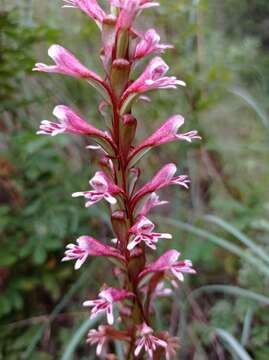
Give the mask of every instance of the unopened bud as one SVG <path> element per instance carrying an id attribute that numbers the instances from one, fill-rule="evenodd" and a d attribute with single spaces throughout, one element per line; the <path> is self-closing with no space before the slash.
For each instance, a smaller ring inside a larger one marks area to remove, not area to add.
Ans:
<path id="1" fill-rule="evenodd" d="M 121 135 L 121 150 L 123 154 L 127 155 L 129 151 L 134 139 L 137 126 L 137 121 L 135 117 L 133 115 L 129 114 L 125 114 L 122 118 Z"/>
<path id="2" fill-rule="evenodd" d="M 125 89 L 128 82 L 130 70 L 130 62 L 124 59 L 118 59 L 114 61 L 112 65 L 111 76 L 111 85 L 113 90 L 117 97 L 120 97 Z"/>

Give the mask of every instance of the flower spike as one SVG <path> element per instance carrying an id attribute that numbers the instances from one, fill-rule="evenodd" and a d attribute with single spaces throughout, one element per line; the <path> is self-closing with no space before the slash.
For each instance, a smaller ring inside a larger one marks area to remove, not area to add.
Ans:
<path id="1" fill-rule="evenodd" d="M 170 360 L 175 357 L 179 341 L 165 332 L 156 333 L 148 322 L 154 314 L 155 302 L 157 298 L 171 295 L 178 282 L 183 281 L 185 273 L 195 273 L 190 260 L 179 261 L 180 253 L 176 250 L 168 250 L 156 260 L 148 261 L 149 248 L 155 250 L 160 239 L 172 239 L 172 234 L 155 232 L 155 224 L 147 217 L 152 209 L 168 203 L 159 198 L 158 191 L 166 186 L 177 185 L 188 189 L 190 181 L 186 175 L 176 175 L 177 167 L 172 163 L 164 165 L 153 177 L 140 186 L 141 169 L 137 164 L 150 149 L 174 141 L 191 141 L 200 138 L 196 130 L 180 133 L 179 129 L 184 123 L 184 119 L 180 114 L 168 118 L 157 130 L 136 146 L 136 136 L 139 120 L 134 116 L 133 105 L 141 100 L 150 102 L 147 92 L 160 89 L 175 89 L 179 86 L 185 86 L 185 82 L 173 76 L 167 76 L 169 67 L 159 55 L 173 46 L 167 44 L 163 44 L 156 30 L 152 28 L 142 33 L 136 30 L 135 21 L 144 9 L 160 5 L 154 0 L 107 0 L 110 10 L 106 13 L 97 0 L 63 0 L 63 7 L 79 9 L 95 21 L 101 32 L 100 57 L 105 76 L 101 77 L 82 64 L 70 51 L 59 45 L 52 45 L 48 52 L 54 63 L 50 65 L 37 63 L 33 70 L 42 72 L 63 74 L 78 78 L 93 86 L 103 98 L 98 108 L 106 125 L 106 130 L 102 131 L 86 121 L 77 113 L 65 105 L 57 105 L 53 111 L 56 121 L 43 120 L 37 133 L 54 136 L 60 134 L 76 134 L 91 140 L 90 144 L 85 144 L 86 149 L 96 150 L 98 168 L 90 182 L 90 190 L 73 193 L 73 197 L 85 197 L 86 208 L 103 200 L 109 204 L 110 222 L 114 237 L 111 246 L 90 236 L 81 236 L 73 243 L 67 244 L 62 261 L 74 261 L 74 268 L 78 269 L 87 261 L 88 257 L 106 257 L 113 265 L 111 271 L 114 280 L 118 285 L 102 288 L 97 299 L 85 301 L 83 305 L 90 308 L 90 319 L 100 314 L 106 315 L 108 325 L 102 325 L 88 333 L 87 342 L 96 346 L 97 357 L 115 359 L 110 341 L 124 341 L 123 358 L 145 358 L 150 360 L 162 358 Z M 154 55 L 137 78 L 132 78 L 136 66 L 146 58 Z M 115 305 L 118 309 L 115 319 L 113 312 Z"/>

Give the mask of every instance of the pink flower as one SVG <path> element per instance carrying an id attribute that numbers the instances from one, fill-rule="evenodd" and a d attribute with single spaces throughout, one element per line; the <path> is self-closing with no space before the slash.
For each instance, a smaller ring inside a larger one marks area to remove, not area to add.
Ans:
<path id="1" fill-rule="evenodd" d="M 168 65 L 159 57 L 154 57 L 150 62 L 140 77 L 131 84 L 122 95 L 122 103 L 130 94 L 137 93 L 142 93 L 146 92 L 150 90 L 159 89 L 177 88 L 178 85 L 184 86 L 186 85 L 183 81 L 179 80 L 172 76 L 168 77 L 164 76 L 169 69 Z"/>
<path id="2" fill-rule="evenodd" d="M 119 14 L 117 22 L 117 30 L 122 29 L 130 29 L 132 25 L 140 7 L 140 0 L 127 0 L 129 1 L 125 1 L 124 5 L 121 8 L 120 14 Z"/>
<path id="3" fill-rule="evenodd" d="M 112 325 L 114 323 L 113 308 L 113 304 L 117 302 L 119 302 L 128 297 L 133 296 L 133 294 L 125 290 L 121 289 L 111 288 L 106 288 L 108 289 L 103 290 L 99 293 L 99 297 L 100 299 L 85 301 L 82 306 L 91 307 L 92 307 L 91 314 L 91 318 L 95 318 L 99 313 L 105 312 L 107 317 L 108 324 Z"/>
<path id="4" fill-rule="evenodd" d="M 101 24 L 103 20 L 106 15 L 102 8 L 99 6 L 96 0 L 62 0 L 67 4 L 62 7 L 67 8 L 79 8 L 89 16 L 94 19 L 97 23 Z"/>
<path id="5" fill-rule="evenodd" d="M 98 202 L 104 199 L 112 205 L 117 204 L 117 199 L 113 196 L 118 194 L 123 191 L 116 185 L 114 183 L 104 172 L 98 171 L 95 175 L 90 181 L 89 183 L 94 190 L 82 192 L 77 192 L 72 194 L 73 198 L 74 197 L 84 196 L 88 200 L 84 206 L 89 207 Z"/>
<path id="6" fill-rule="evenodd" d="M 106 326 L 102 325 L 101 324 L 98 328 L 98 330 L 92 329 L 89 331 L 86 342 L 90 344 L 90 345 L 94 345 L 97 344 L 96 352 L 97 356 L 100 356 L 102 352 L 104 346 L 108 338 L 106 330 Z"/>
<path id="7" fill-rule="evenodd" d="M 169 239 L 173 238 L 171 234 L 153 232 L 155 225 L 148 219 L 144 216 L 143 216 L 135 223 L 137 224 L 133 225 L 129 231 L 133 236 L 133 240 L 129 243 L 127 247 L 129 251 L 133 249 L 135 247 L 141 242 L 145 242 L 146 245 L 151 248 L 155 250 L 156 248 L 156 244 L 160 238 Z"/>
<path id="8" fill-rule="evenodd" d="M 136 347 L 134 352 L 135 356 L 138 356 L 143 348 L 144 348 L 146 352 L 149 359 L 153 359 L 154 352 L 155 352 L 157 347 L 161 347 L 166 348 L 167 344 L 165 341 L 160 339 L 152 334 L 154 333 L 152 328 L 151 328 L 145 323 L 143 323 L 140 327 L 138 333 L 138 337 L 135 345 Z"/>
<path id="9" fill-rule="evenodd" d="M 105 355 L 103 349 L 105 343 L 111 339 L 115 340 L 126 341 L 130 341 L 130 338 L 126 332 L 121 331 L 117 330 L 110 326 L 104 325 L 99 325 L 98 330 L 92 329 L 90 330 L 87 337 L 87 343 L 93 345 L 97 344 L 96 352 L 97 356 L 101 356 L 100 355 L 104 356 Z"/>
<path id="10" fill-rule="evenodd" d="M 134 148 L 132 152 L 130 153 L 128 161 L 131 161 L 135 156 L 141 152 L 145 153 L 145 150 L 158 146 L 162 144 L 167 143 L 174 141 L 183 140 L 190 142 L 194 139 L 201 139 L 196 130 L 191 131 L 186 133 L 180 134 L 177 133 L 179 128 L 184 124 L 184 118 L 180 115 L 174 115 L 174 116 L 165 121 L 158 130 L 157 130 L 149 137 L 141 143 L 141 144 Z"/>
<path id="11" fill-rule="evenodd" d="M 155 2 L 153 2 L 150 0 L 140 0 L 139 2 L 139 6 L 142 10 L 143 9 L 151 7 L 159 6 L 159 3 Z M 122 8 L 128 5 L 129 0 L 109 0 L 112 6 L 118 7 Z"/>
<path id="12" fill-rule="evenodd" d="M 85 78 L 91 80 L 97 81 L 103 85 L 103 80 L 96 74 L 81 64 L 79 60 L 69 51 L 63 47 L 59 45 L 53 45 L 48 49 L 48 54 L 54 61 L 56 65 L 48 65 L 41 63 L 37 63 L 33 69 L 33 71 L 37 71 L 51 73 L 58 73 L 80 78 Z"/>
<path id="13" fill-rule="evenodd" d="M 168 201 L 161 201 L 160 202 L 159 197 L 155 192 L 151 194 L 150 194 L 149 198 L 146 200 L 142 207 L 139 211 L 139 213 L 142 217 L 143 216 L 147 215 L 150 210 L 154 207 L 163 205 L 168 204 Z"/>
<path id="14" fill-rule="evenodd" d="M 134 207 L 141 198 L 150 193 L 152 193 L 162 188 L 171 184 L 175 184 L 188 188 L 188 185 L 189 181 L 187 176 L 185 175 L 174 177 L 174 175 L 177 169 L 175 165 L 172 163 L 164 166 L 159 171 L 153 178 L 152 180 L 147 183 L 136 193 L 132 199 L 132 207 Z"/>
<path id="15" fill-rule="evenodd" d="M 149 273 L 162 272 L 172 280 L 172 284 L 177 288 L 176 280 L 180 281 L 184 281 L 183 273 L 197 273 L 192 267 L 192 263 L 190 260 L 178 261 L 180 254 L 177 250 L 172 249 L 167 251 L 162 255 L 153 263 L 147 265 L 143 271 L 139 274 L 139 278 L 143 277 Z"/>
<path id="16" fill-rule="evenodd" d="M 74 111 L 70 108 L 64 105 L 59 105 L 54 108 L 53 113 L 54 116 L 59 119 L 59 123 L 44 120 L 41 122 L 40 129 L 36 134 L 41 134 L 54 136 L 63 133 L 79 134 L 83 135 L 87 135 L 95 137 L 102 139 L 111 144 L 112 147 L 116 147 L 112 139 L 109 135 L 102 131 L 96 128 L 83 119 Z"/>
<path id="17" fill-rule="evenodd" d="M 143 34 L 142 38 L 138 44 L 137 45 L 134 54 L 134 60 L 137 60 L 147 56 L 153 53 L 163 53 L 166 49 L 171 48 L 174 46 L 165 44 L 160 44 L 160 37 L 154 29 L 149 29 L 148 31 Z"/>
<path id="18" fill-rule="evenodd" d="M 151 286 L 148 284 L 145 285 L 141 287 L 141 290 L 146 297 L 149 293 L 150 292 L 150 298 L 148 305 L 148 309 L 150 313 L 153 313 L 154 309 L 154 303 L 158 297 L 167 297 L 171 296 L 174 292 L 171 288 L 165 287 L 165 283 L 166 282 L 162 281 L 161 282 L 160 281 L 152 292 L 152 290 Z"/>
<path id="19" fill-rule="evenodd" d="M 166 337 L 165 338 L 166 343 L 167 341 L 167 346 L 165 350 L 165 358 L 166 360 L 170 360 L 174 359 L 180 346 L 179 344 L 179 340 L 180 341 L 178 337 L 172 337 L 167 333 Z"/>
<path id="20" fill-rule="evenodd" d="M 82 266 L 89 256 L 102 256 L 113 257 L 117 258 L 122 261 L 125 260 L 118 250 L 112 247 L 103 244 L 97 240 L 92 237 L 88 236 L 82 236 L 77 239 L 78 245 L 73 244 L 69 244 L 66 246 L 65 257 L 61 260 L 63 261 L 76 260 L 75 269 L 78 270 Z"/>

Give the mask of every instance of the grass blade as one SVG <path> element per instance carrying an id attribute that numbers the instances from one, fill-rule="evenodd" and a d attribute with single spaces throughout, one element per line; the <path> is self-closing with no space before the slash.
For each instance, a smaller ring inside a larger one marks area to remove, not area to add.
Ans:
<path id="1" fill-rule="evenodd" d="M 229 89 L 229 92 L 241 98 L 245 103 L 249 105 L 249 107 L 253 109 L 259 117 L 260 118 L 262 123 L 267 130 L 269 131 L 269 121 L 267 115 L 265 111 L 257 102 L 252 96 L 251 94 L 241 88 L 237 87 L 232 87 L 234 88 Z"/>
<path id="2" fill-rule="evenodd" d="M 244 250 L 240 247 L 234 244 L 223 238 L 217 236 L 203 229 L 199 228 L 187 223 L 182 222 L 178 220 L 166 218 L 159 216 L 155 218 L 160 221 L 176 228 L 181 229 L 205 239 L 205 240 L 210 241 L 215 244 L 227 250 L 243 259 L 255 267 L 259 271 L 269 277 L 269 268 L 265 264 L 255 257 L 251 255 Z"/>
<path id="3" fill-rule="evenodd" d="M 261 294 L 256 293 L 252 291 L 244 289 L 239 287 L 226 285 L 206 285 L 208 286 L 203 286 L 193 291 L 189 296 L 194 297 L 194 298 L 199 297 L 202 293 L 207 292 L 217 292 L 224 293 L 229 295 L 240 296 L 257 302 L 263 305 L 265 305 L 269 306 L 269 298 Z"/>
<path id="4" fill-rule="evenodd" d="M 240 360 L 253 360 L 247 352 L 242 346 L 231 334 L 226 331 L 222 329 L 217 329 L 219 328 L 215 329 L 215 332 L 218 336 L 224 343 L 230 351 L 230 352 L 238 357 L 239 357 Z"/>
<path id="5" fill-rule="evenodd" d="M 101 316 L 97 316 L 99 317 L 92 319 L 89 318 L 82 323 L 80 327 L 76 330 L 70 341 L 63 354 L 60 360 L 71 360 L 73 359 L 73 355 L 77 347 L 88 331 L 98 323 L 101 318 Z"/>
<path id="6" fill-rule="evenodd" d="M 265 253 L 265 250 L 260 247 L 261 246 L 256 245 L 254 241 L 249 238 L 244 234 L 236 228 L 230 224 L 218 217 L 213 215 L 208 215 L 204 216 L 205 220 L 215 224 L 219 226 L 231 234 L 235 237 L 245 245 L 263 260 L 269 264 L 269 255 Z"/>
<path id="7" fill-rule="evenodd" d="M 241 338 L 241 344 L 243 347 L 247 345 L 248 344 L 251 332 L 251 325 L 253 317 L 253 310 L 250 306 L 247 311 L 244 320 L 243 328 Z"/>

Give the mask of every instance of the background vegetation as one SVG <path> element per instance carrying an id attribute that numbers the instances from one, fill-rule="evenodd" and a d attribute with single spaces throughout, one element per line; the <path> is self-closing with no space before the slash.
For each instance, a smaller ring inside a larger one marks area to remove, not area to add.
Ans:
<path id="1" fill-rule="evenodd" d="M 269 289 L 269 209 L 268 186 L 269 177 L 268 156 L 269 121 L 268 116 L 269 72 L 269 4 L 267 0 L 196 0 L 162 1 L 160 9 L 146 12 L 140 28 L 154 26 L 160 30 L 164 39 L 175 44 L 175 49 L 164 55 L 174 74 L 188 83 L 188 89 L 154 95 L 158 105 L 145 105 L 136 109 L 141 138 L 169 115 L 180 112 L 187 118 L 185 130 L 198 128 L 204 140 L 191 146 L 173 144 L 154 152 L 155 156 L 147 158 L 145 169 L 148 177 L 162 162 L 176 161 L 180 169 L 189 173 L 192 180 L 192 191 L 178 194 L 171 190 L 162 196 L 173 201 L 158 217 L 164 228 L 174 233 L 173 246 L 181 251 L 184 257 L 193 259 L 198 276 L 189 277 L 173 298 L 157 303 L 158 329 L 169 328 L 172 333 L 180 335 L 181 343 L 178 359 L 242 359 L 269 360 Z M 71 264 L 60 264 L 65 244 L 84 234 L 91 234 L 101 239 L 112 238 L 103 205 L 84 210 L 83 201 L 71 199 L 70 193 L 86 188 L 88 179 L 94 172 L 97 159 L 85 149 L 86 142 L 77 137 L 39 137 L 34 134 L 41 119 L 50 118 L 53 107 L 61 103 L 73 106 L 101 128 L 101 119 L 97 112 L 98 95 L 79 81 L 59 76 L 32 74 L 31 69 L 36 60 L 47 62 L 46 52 L 50 43 L 59 42 L 76 53 L 89 66 L 99 71 L 98 53 L 99 35 L 94 25 L 84 16 L 76 11 L 60 9 L 61 1 L 22 0 L 18 1 L 2 1 L 0 11 L 0 243 L 0 360 L 95 359 L 94 350 L 83 344 L 88 327 L 94 326 L 81 306 L 83 300 L 94 295 L 102 282 L 106 264 L 93 259 L 79 272 L 74 272 Z M 116 343 L 117 358 L 122 359 L 120 349 Z"/>

